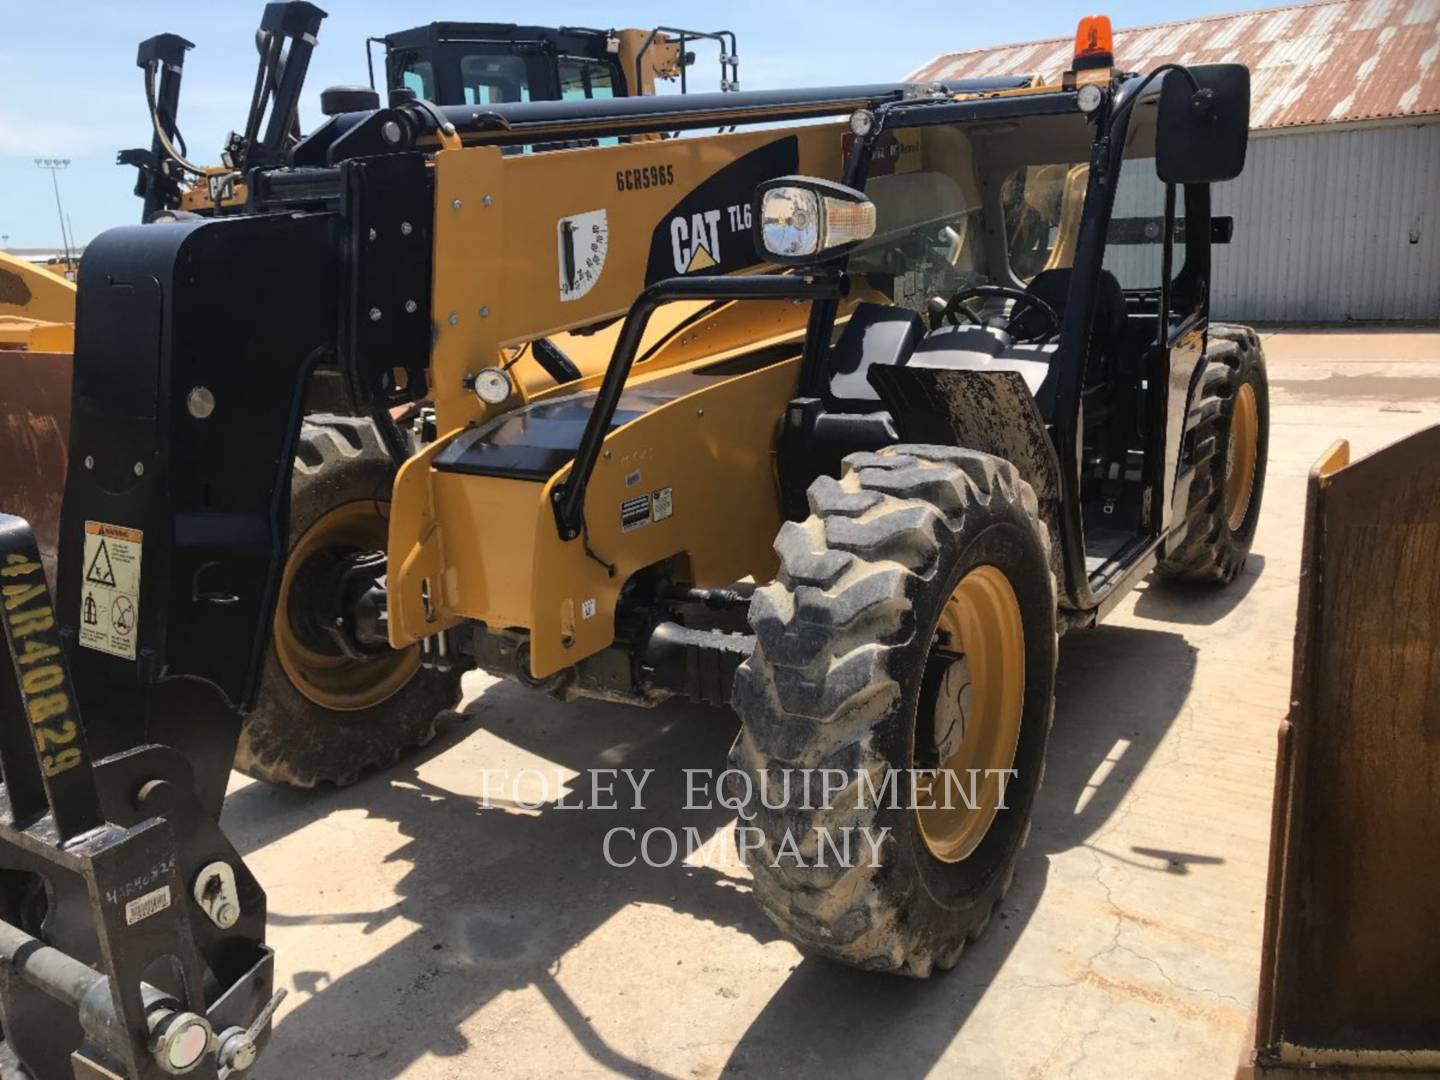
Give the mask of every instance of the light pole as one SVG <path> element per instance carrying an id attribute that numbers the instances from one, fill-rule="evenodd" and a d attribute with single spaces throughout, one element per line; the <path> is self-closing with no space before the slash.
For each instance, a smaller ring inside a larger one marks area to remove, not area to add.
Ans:
<path id="1" fill-rule="evenodd" d="M 64 248 L 66 265 L 68 269 L 71 263 L 71 246 L 69 237 L 66 230 L 65 217 L 61 202 L 58 186 L 58 171 L 68 167 L 71 159 L 47 158 L 36 158 L 34 162 L 37 166 L 51 171 L 62 235 L 62 244 Z"/>

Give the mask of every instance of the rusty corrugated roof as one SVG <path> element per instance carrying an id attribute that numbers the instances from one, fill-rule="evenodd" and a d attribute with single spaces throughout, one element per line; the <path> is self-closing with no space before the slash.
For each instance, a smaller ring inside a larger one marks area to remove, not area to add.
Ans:
<path id="1" fill-rule="evenodd" d="M 1252 75 L 1252 127 L 1257 129 L 1440 114 L 1440 0 L 1329 0 L 1325 2 L 1252 11 L 1114 31 L 1116 62 L 1120 69 L 1146 71 L 1163 62 L 1197 63 L 1240 62 L 1249 65 Z M 1067 38 L 943 54 L 910 74 L 914 81 L 1035 73 L 1052 83 L 1069 67 L 1074 38 Z"/>

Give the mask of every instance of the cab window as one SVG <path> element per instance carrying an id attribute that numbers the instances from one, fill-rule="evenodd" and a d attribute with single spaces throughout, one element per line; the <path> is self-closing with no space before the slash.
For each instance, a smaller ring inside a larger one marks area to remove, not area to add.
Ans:
<path id="1" fill-rule="evenodd" d="M 611 69 L 608 64 L 582 58 L 562 57 L 558 63 L 557 73 L 562 100 L 573 100 L 609 99 L 614 97 Z M 593 145 L 611 146 L 619 144 L 620 138 L 612 136 L 593 140 Z"/>
<path id="2" fill-rule="evenodd" d="M 1103 267 L 1114 275 L 1126 291 L 1158 290 L 1162 286 L 1166 240 L 1166 186 L 1156 175 L 1154 158 L 1125 159 L 1120 175 L 1106 238 Z M 1172 278 L 1179 273 L 1185 262 L 1183 199 L 1171 227 L 1173 248 L 1171 258 Z"/>
<path id="3" fill-rule="evenodd" d="M 478 54 L 462 56 L 460 65 L 464 104 L 468 105 L 525 102 L 531 99 L 525 60 L 521 57 Z"/>
<path id="4" fill-rule="evenodd" d="M 988 282 L 985 216 L 980 187 L 975 175 L 972 144 L 960 127 L 902 128 L 888 133 L 877 143 L 865 187 L 866 197 L 876 206 L 876 232 L 851 252 L 848 265 L 853 275 L 897 305 L 926 313 L 933 298 L 945 299 L 961 289 Z"/>
<path id="5" fill-rule="evenodd" d="M 431 62 L 410 56 L 405 58 L 400 69 L 401 83 L 404 87 L 412 91 L 421 99 L 433 101 L 436 95 L 434 69 Z"/>
<path id="6" fill-rule="evenodd" d="M 606 99 L 614 97 L 611 69 L 608 64 L 581 58 L 563 57 L 558 62 L 558 75 L 562 100 Z"/>

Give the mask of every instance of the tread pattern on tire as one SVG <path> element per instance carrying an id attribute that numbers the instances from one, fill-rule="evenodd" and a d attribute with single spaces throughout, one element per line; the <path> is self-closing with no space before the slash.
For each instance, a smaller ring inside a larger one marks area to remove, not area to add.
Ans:
<path id="1" fill-rule="evenodd" d="M 250 777 L 271 783 L 310 789 L 323 782 L 345 787 L 368 770 L 390 767 L 409 751 L 423 747 L 435 738 L 441 716 L 459 701 L 462 672 L 422 669 L 394 696 L 371 708 L 350 713 L 326 709 L 304 697 L 294 688 L 270 647 L 255 708 L 244 718 L 233 767 Z M 306 417 L 301 429 L 292 478 L 292 544 L 311 522 L 330 508 L 357 499 L 389 500 L 391 463 L 373 423 L 366 418 L 319 414 Z"/>
<path id="2" fill-rule="evenodd" d="M 1186 515 L 1188 526 L 1184 540 L 1157 564 L 1160 575 L 1170 581 L 1216 585 L 1226 585 L 1239 574 L 1249 553 L 1262 498 L 1268 433 L 1268 404 L 1264 354 L 1258 335 L 1250 327 L 1212 322 L 1209 327 L 1205 369 L 1189 413 L 1191 458 L 1195 468 Z M 1246 519 L 1238 533 L 1230 531 L 1224 506 L 1227 443 L 1235 397 L 1242 380 L 1256 382 L 1260 427 L 1254 486 Z"/>
<path id="3" fill-rule="evenodd" d="M 756 591 L 749 614 L 758 647 L 737 673 L 734 704 L 743 724 L 729 763 L 756 782 L 763 772 L 773 776 L 772 793 L 781 789 L 781 771 L 843 769 L 853 778 L 862 770 L 878 787 L 889 764 L 876 747 L 875 731 L 883 723 L 905 723 L 906 680 L 914 678 L 916 650 L 929 651 L 917 632 L 916 601 L 924 589 L 935 589 L 970 515 L 984 515 L 1000 504 L 1017 507 L 1032 524 L 1049 567 L 1049 539 L 1034 492 L 1008 461 L 949 446 L 897 446 L 846 457 L 841 478 L 820 477 L 807 492 L 811 513 L 805 521 L 784 524 L 775 545 L 782 564 L 776 581 Z M 765 839 L 750 863 L 756 897 L 769 917 L 803 948 L 867 969 L 926 976 L 934 966 L 953 967 L 966 941 L 979 935 L 1009 884 L 1014 862 L 971 921 L 942 928 L 908 922 L 894 876 L 861 861 L 851 867 L 774 866 L 776 846 L 788 831 L 807 860 L 815 854 L 815 828 L 871 827 L 878 813 L 873 805 L 857 809 L 854 781 L 825 807 L 819 790 L 795 790 L 773 810 L 754 800 L 748 808 Z M 1053 646 L 1055 581 L 1047 574 Z M 1047 735 L 1054 707 L 1047 705 L 1043 722 Z"/>

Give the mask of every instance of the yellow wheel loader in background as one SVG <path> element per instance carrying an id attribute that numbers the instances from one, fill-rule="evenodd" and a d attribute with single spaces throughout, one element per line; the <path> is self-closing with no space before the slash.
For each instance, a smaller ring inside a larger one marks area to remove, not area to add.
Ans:
<path id="1" fill-rule="evenodd" d="M 58 482 L 65 474 L 74 333 L 75 284 L 55 272 L 0 251 L 0 369 L 5 381 L 5 415 L 0 437 L 0 499 L 8 510 L 24 517 L 33 524 L 52 584 L 63 484 Z"/>
<path id="2" fill-rule="evenodd" d="M 81 267 L 70 444 L 54 608 L 28 527 L 0 517 L 10 685 L 0 684 L 0 760 L 9 812 L 0 823 L 0 1002 L 8 1051 L 39 1077 L 243 1073 L 264 1047 L 274 1000 L 263 891 L 217 825 L 231 762 L 257 712 L 287 651 L 381 666 L 397 683 L 474 666 L 555 694 L 654 704 L 675 696 L 732 705 L 742 722 L 727 772 L 751 828 L 739 839 L 763 910 L 802 947 L 866 969 L 922 976 L 955 963 L 1010 885 L 1044 769 L 1059 632 L 1096 623 L 1147 573 L 1222 586 L 1243 566 L 1259 516 L 1269 430 L 1265 364 L 1253 332 L 1208 322 L 1211 243 L 1229 233 L 1210 213 L 1210 186 L 1242 171 L 1248 135 L 1249 75 L 1241 65 L 1165 66 L 1141 77 L 1111 70 L 1108 21 L 1093 21 L 1061 86 L 1020 79 L 493 105 L 438 105 L 402 95 L 386 107 L 337 112 L 273 163 L 247 172 L 244 211 L 112 230 L 93 241 Z M 342 430 L 362 417 L 390 463 L 356 480 L 320 541 L 297 527 L 314 440 L 304 417 L 316 370 L 334 370 L 354 414 L 333 438 L 337 460 L 370 459 Z"/>

